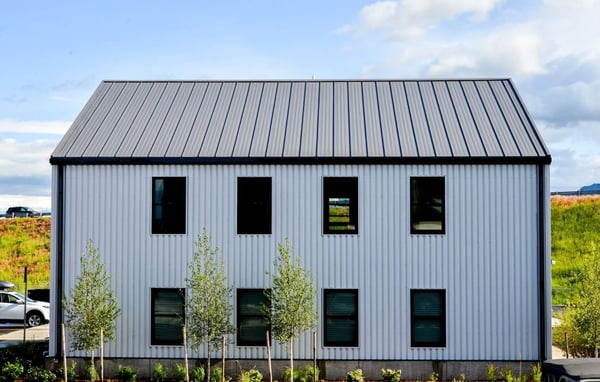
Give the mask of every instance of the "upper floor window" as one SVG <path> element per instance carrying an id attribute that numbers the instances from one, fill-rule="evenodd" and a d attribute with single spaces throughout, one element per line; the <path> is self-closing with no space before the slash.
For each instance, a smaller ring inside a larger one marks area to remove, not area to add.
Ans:
<path id="1" fill-rule="evenodd" d="M 151 345 L 183 345 L 183 339 L 182 330 L 185 320 L 185 304 L 184 289 L 170 288 L 165 289 L 153 288 L 151 291 Z"/>
<path id="2" fill-rule="evenodd" d="M 410 212 L 411 234 L 445 234 L 445 179 L 442 177 L 410 177 L 410 191 L 411 207 Z"/>
<path id="3" fill-rule="evenodd" d="M 237 234 L 271 234 L 272 231 L 271 226 L 271 177 L 239 177 L 237 188 Z"/>
<path id="4" fill-rule="evenodd" d="M 323 234 L 358 234 L 358 177 L 325 177 L 323 180 Z"/>
<path id="5" fill-rule="evenodd" d="M 426 290 L 411 290 L 411 346 L 416 347 L 446 347 L 445 293 L 445 290 Z"/>
<path id="6" fill-rule="evenodd" d="M 328 289 L 324 291 L 324 346 L 341 346 L 354 347 L 358 346 L 358 290 L 348 290 Z"/>
<path id="7" fill-rule="evenodd" d="M 186 234 L 186 177 L 153 177 L 152 182 L 152 234 Z"/>
<path id="8" fill-rule="evenodd" d="M 237 289 L 237 346 L 266 346 L 266 334 L 270 328 L 268 318 L 265 314 L 263 307 L 269 306 L 269 301 L 264 289 Z"/>

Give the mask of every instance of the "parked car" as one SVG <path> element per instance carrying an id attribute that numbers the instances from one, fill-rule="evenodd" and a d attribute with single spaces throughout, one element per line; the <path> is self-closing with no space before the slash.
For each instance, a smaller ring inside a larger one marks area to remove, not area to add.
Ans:
<path id="1" fill-rule="evenodd" d="M 41 217 L 41 212 L 35 210 L 29 207 L 18 206 L 16 207 L 11 207 L 6 211 L 5 216 L 6 218 L 17 217 Z"/>
<path id="2" fill-rule="evenodd" d="M 50 315 L 49 303 L 30 299 L 17 292 L 5 290 L 0 290 L 0 323 L 22 323 L 24 319 L 25 304 L 27 308 L 27 314 L 25 318 L 26 325 L 30 327 L 38 326 L 48 322 Z"/>
<path id="3" fill-rule="evenodd" d="M 557 359 L 545 361 L 542 365 L 543 382 L 600 382 L 600 360 L 596 358 L 578 358 L 574 359 Z"/>

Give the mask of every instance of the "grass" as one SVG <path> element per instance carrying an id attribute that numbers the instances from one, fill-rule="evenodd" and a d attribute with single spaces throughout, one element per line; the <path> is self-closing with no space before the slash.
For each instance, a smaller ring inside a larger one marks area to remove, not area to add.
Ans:
<path id="1" fill-rule="evenodd" d="M 586 264 L 589 253 L 600 249 L 600 196 L 577 197 L 554 196 L 551 200 L 551 225 L 552 235 L 551 246 L 553 263 L 552 268 L 552 303 L 556 305 L 563 305 L 570 300 L 572 292 L 571 287 L 579 277 Z"/>
<path id="2" fill-rule="evenodd" d="M 15 290 L 24 292 L 24 267 L 28 266 L 28 289 L 48 288 L 50 273 L 50 226 L 51 220 L 47 218 L 17 218 L 13 219 L 0 219 L 0 280 L 9 281 L 15 283 Z"/>

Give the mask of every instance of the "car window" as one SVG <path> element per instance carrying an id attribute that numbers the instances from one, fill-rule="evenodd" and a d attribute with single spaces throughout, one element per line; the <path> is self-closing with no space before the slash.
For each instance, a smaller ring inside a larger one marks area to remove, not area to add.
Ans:
<path id="1" fill-rule="evenodd" d="M 7 302 L 16 304 L 17 303 L 20 301 L 18 298 L 12 295 L 6 295 L 7 301 Z"/>

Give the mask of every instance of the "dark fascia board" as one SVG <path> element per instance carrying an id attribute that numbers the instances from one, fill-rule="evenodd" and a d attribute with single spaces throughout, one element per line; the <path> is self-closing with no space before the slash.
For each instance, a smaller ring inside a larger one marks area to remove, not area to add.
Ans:
<path id="1" fill-rule="evenodd" d="M 407 165 L 422 164 L 426 165 L 437 164 L 467 164 L 471 165 L 484 164 L 541 164 L 545 165 L 551 163 L 551 156 L 542 156 L 538 157 L 50 157 L 50 164 L 55 165 L 150 165 L 154 164 L 175 165 L 237 165 L 241 164 L 256 165 L 340 165 L 344 164 L 367 165 Z"/>

